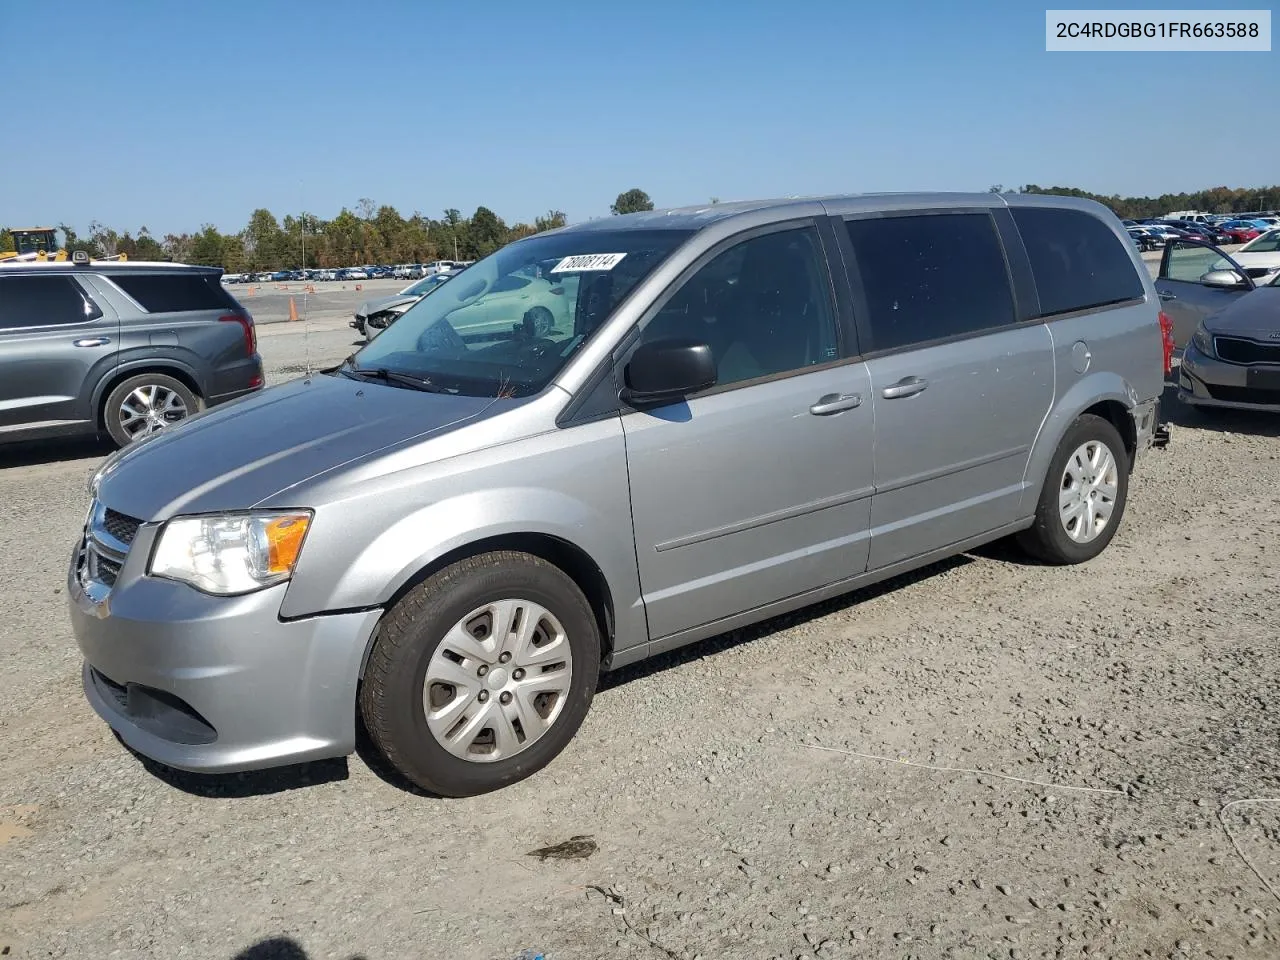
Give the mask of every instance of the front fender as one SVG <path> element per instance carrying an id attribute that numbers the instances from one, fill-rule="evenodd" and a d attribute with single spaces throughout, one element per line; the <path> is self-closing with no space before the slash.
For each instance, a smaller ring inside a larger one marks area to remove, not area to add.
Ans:
<path id="1" fill-rule="evenodd" d="M 588 556 L 604 576 L 613 602 L 615 650 L 646 642 L 648 635 L 640 593 L 630 512 L 624 445 L 615 420 L 557 432 L 542 441 L 561 445 L 557 455 L 525 457 L 509 446 L 485 452 L 482 460 L 470 460 L 453 481 L 438 475 L 436 484 L 421 476 L 399 475 L 392 486 L 371 482 L 358 497 L 322 498 L 280 613 L 286 618 L 343 610 L 385 606 L 424 569 L 447 554 L 491 538 L 515 535 L 542 535 L 562 540 Z"/>
<path id="2" fill-rule="evenodd" d="M 1039 498 L 1051 462 L 1068 428 L 1084 411 L 1101 402 L 1110 401 L 1118 402 L 1131 413 L 1139 402 L 1139 397 L 1134 387 L 1127 379 L 1112 371 L 1100 371 L 1081 377 L 1055 403 L 1041 427 L 1028 460 L 1024 481 L 1024 491 L 1020 514 L 1030 517 Z"/>

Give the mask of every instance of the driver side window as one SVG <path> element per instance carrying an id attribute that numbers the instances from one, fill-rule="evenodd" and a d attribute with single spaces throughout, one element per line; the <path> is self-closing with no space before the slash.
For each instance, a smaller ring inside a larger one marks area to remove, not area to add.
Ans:
<path id="1" fill-rule="evenodd" d="M 670 338 L 690 338 L 708 343 L 716 362 L 718 386 L 778 375 L 838 359 L 834 314 L 828 274 L 816 228 L 806 227 L 761 235 L 732 246 L 702 266 L 648 322 L 641 333 L 641 343 Z"/>
<path id="2" fill-rule="evenodd" d="M 1216 250 L 1207 247 L 1174 242 L 1169 251 L 1166 268 L 1162 267 L 1161 275 L 1164 279 L 1202 284 L 1202 278 L 1209 272 L 1232 269 L 1231 264 Z"/>

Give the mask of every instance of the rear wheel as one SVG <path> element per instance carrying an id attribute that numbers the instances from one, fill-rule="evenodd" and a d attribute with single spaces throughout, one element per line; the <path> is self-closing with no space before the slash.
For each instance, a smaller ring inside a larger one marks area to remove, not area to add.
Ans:
<path id="1" fill-rule="evenodd" d="M 104 424 L 113 441 L 120 447 L 182 421 L 199 410 L 199 399 L 189 387 L 173 377 L 158 373 L 144 373 L 126 379 L 114 388 L 105 401 L 103 413 Z"/>
<path id="2" fill-rule="evenodd" d="M 443 796 L 467 796 L 491 791 L 523 779 L 545 766 L 569 744 L 587 714 L 597 683 L 601 648 L 596 618 L 581 590 L 563 571 L 536 556 L 504 550 L 465 559 L 443 569 L 400 599 L 383 619 L 361 686 L 360 710 L 373 743 L 397 771 L 418 786 Z"/>
<path id="3" fill-rule="evenodd" d="M 1053 459 L 1038 503 L 1033 526 L 1019 535 L 1019 543 L 1032 555 L 1052 564 L 1072 564 L 1084 562 L 1100 554 L 1113 538 L 1122 518 L 1127 498 L 1128 460 L 1123 441 L 1113 424 L 1098 416 L 1087 414 L 1078 418 L 1067 431 Z"/>

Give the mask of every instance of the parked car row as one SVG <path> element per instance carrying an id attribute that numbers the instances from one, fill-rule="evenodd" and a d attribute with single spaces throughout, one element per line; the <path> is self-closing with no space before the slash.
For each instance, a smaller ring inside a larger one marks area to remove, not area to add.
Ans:
<path id="1" fill-rule="evenodd" d="M 245 273 L 226 273 L 222 278 L 224 283 L 318 282 L 345 281 L 379 279 L 421 279 L 442 272 L 459 270 L 470 265 L 471 261 L 438 260 L 428 263 L 400 264 L 395 266 L 374 264 L 342 268 L 298 269 Z"/>
<path id="2" fill-rule="evenodd" d="M 1234 217 L 1225 215 L 1189 214 L 1184 217 L 1151 218 L 1139 221 L 1127 220 L 1123 222 L 1135 244 L 1142 251 L 1159 249 L 1171 239 L 1194 239 L 1216 244 L 1228 244 L 1247 243 L 1272 230 L 1280 228 L 1280 216 L 1263 214 Z"/>

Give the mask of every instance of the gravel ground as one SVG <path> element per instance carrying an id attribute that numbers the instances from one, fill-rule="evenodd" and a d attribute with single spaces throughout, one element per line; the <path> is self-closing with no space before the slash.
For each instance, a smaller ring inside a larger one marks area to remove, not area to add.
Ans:
<path id="1" fill-rule="evenodd" d="M 267 773 L 204 780 L 150 768 L 121 748 L 84 702 L 62 588 L 66 557 L 86 506 L 85 482 L 104 450 L 94 443 L 30 446 L 0 451 L 0 582 L 13 585 L 0 632 L 0 671 L 8 685 L 0 707 L 0 957 L 423 958 L 512 958 L 525 947 L 568 958 L 1110 957 L 1280 957 L 1280 862 L 1280 804 L 1224 804 L 1251 798 L 1280 798 L 1280 722 L 1277 717 L 1280 550 L 1280 420 L 1238 417 L 1206 419 L 1172 405 L 1174 441 L 1139 464 L 1122 530 L 1099 560 L 1068 570 L 1031 565 L 1001 544 L 810 610 L 716 639 L 608 677 L 578 738 L 550 768 L 511 789 L 477 799 L 442 801 L 408 792 L 367 756 Z M 273 382 L 351 352 L 351 332 L 334 321 L 265 329 L 261 342 Z M 527 851 L 586 834 L 599 846 L 587 859 L 537 859 Z"/>

